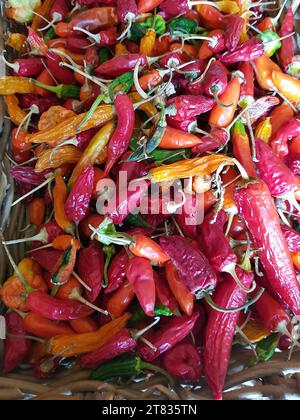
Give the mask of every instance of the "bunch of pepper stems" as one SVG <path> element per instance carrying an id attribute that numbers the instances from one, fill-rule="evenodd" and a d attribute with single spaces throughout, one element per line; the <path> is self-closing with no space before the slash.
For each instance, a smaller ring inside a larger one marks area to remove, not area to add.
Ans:
<path id="1" fill-rule="evenodd" d="M 31 366 L 34 375 L 46 379 L 57 371 L 75 365 L 92 368 L 91 378 L 100 380 L 127 379 L 142 374 L 164 374 L 172 387 L 175 382 L 196 384 L 205 376 L 215 398 L 221 400 L 233 344 L 250 346 L 256 363 L 270 359 L 276 350 L 294 349 L 299 346 L 300 285 L 297 278 L 300 268 L 300 235 L 296 230 L 299 219 L 300 131 L 300 60 L 296 54 L 294 15 L 300 3 L 283 4 L 274 18 L 269 16 L 273 2 L 242 0 L 211 1 L 179 0 L 78 0 L 74 3 L 69 0 L 45 0 L 24 8 L 8 8 L 7 17 L 27 25 L 23 33 L 10 33 L 2 57 L 8 68 L 7 76 L 0 78 L 0 91 L 13 127 L 8 155 L 12 163 L 11 175 L 17 184 L 18 197 L 12 205 L 22 202 L 27 206 L 30 223 L 36 231 L 35 236 L 17 241 L 1 238 L 14 272 L 1 286 L 0 299 L 7 308 L 4 373 L 8 373 L 20 366 Z M 118 195 L 113 209 L 99 205 L 99 198 L 105 197 L 102 180 L 120 183 L 125 172 L 128 182 L 126 199 Z M 158 186 L 161 194 L 156 199 L 158 214 L 141 214 L 134 211 L 150 190 L 150 184 Z M 172 184 L 182 186 L 187 179 L 189 187 L 181 190 L 182 203 L 176 205 L 161 193 Z M 27 253 L 22 262 L 14 262 L 9 247 L 18 242 L 28 242 Z M 198 193 L 203 196 L 204 220 L 197 221 L 195 203 Z M 136 180 L 144 180 L 139 189 L 131 189 Z M 9 62 L 9 51 L 19 58 Z"/>

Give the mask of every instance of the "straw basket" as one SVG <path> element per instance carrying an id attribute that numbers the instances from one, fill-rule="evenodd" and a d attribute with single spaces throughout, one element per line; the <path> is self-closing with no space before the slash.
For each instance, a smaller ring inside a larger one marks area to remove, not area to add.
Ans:
<path id="1" fill-rule="evenodd" d="M 45 382 L 34 378 L 29 370 L 25 368 L 6 376 L 0 376 L 0 400 L 12 400 L 34 398 L 41 400 L 127 400 L 204 400 L 211 399 L 211 394 L 204 381 L 195 387 L 177 384 L 175 390 L 171 390 L 162 376 L 145 377 L 143 381 L 124 384 L 88 380 L 90 371 L 76 367 L 58 374 L 52 379 Z M 252 355 L 250 351 L 238 345 L 234 348 L 224 395 L 224 400 L 247 399 L 271 399 L 300 398 L 300 352 L 295 352 L 291 361 L 288 361 L 288 355 L 284 353 L 277 353 L 271 361 L 247 368 L 247 364 Z M 9 119 L 5 118 L 5 111 L 2 100 L 0 100 L 0 228 L 6 240 L 31 234 L 28 230 L 24 233 L 20 233 L 28 223 L 25 207 L 21 204 L 11 208 L 11 204 L 15 194 L 14 184 L 10 175 L 9 144 L 11 125 Z M 11 268 L 0 240 L 0 285 L 11 272 Z M 3 51 L 8 23 L 3 17 L 0 21 L 0 50 Z M 24 245 L 11 247 L 11 252 L 14 260 L 18 262 L 24 256 Z M 0 366 L 3 354 L 3 341 L 0 340 Z M 0 76 L 5 75 L 5 67 L 0 62 Z M 299 38 L 300 19 L 298 6 L 298 33 Z M 4 307 L 0 305 L 0 314 L 4 312 Z"/>

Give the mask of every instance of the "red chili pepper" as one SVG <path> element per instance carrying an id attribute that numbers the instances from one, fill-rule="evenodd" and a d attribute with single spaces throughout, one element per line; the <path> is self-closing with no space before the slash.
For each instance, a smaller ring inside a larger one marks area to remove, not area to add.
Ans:
<path id="1" fill-rule="evenodd" d="M 135 257 L 129 260 L 126 271 L 126 276 L 133 288 L 133 290 L 136 295 L 143 310 L 148 316 L 152 317 L 154 316 L 155 298 L 156 296 L 155 291 L 154 272 L 150 262 L 148 259 L 140 257 Z"/>
<path id="2" fill-rule="evenodd" d="M 270 140 L 270 144 L 275 154 L 281 158 L 289 154 L 288 146 L 288 142 L 294 138 L 300 135 L 300 120 L 295 118 L 286 122 L 276 133 Z"/>
<path id="3" fill-rule="evenodd" d="M 16 60 L 12 63 L 10 63 L 5 60 L 6 63 L 9 68 L 13 69 L 14 73 L 18 76 L 23 77 L 35 77 L 39 76 L 44 69 L 44 66 L 41 59 L 39 58 L 33 57 L 29 57 L 31 58 L 19 59 Z"/>
<path id="4" fill-rule="evenodd" d="M 281 304 L 279 304 L 266 290 L 259 300 L 255 303 L 255 308 L 258 313 L 260 319 L 267 330 L 273 333 L 277 332 L 281 332 L 283 329 L 287 330 L 288 326 L 290 323 L 290 319 L 287 313 Z"/>
<path id="5" fill-rule="evenodd" d="M 241 85 L 241 90 L 239 103 L 240 103 L 242 107 L 250 105 L 251 101 L 253 101 L 254 95 L 254 71 L 252 66 L 250 62 L 244 62 L 239 66 L 239 70 L 243 73 L 244 77 L 244 81 Z"/>
<path id="6" fill-rule="evenodd" d="M 186 315 L 190 316 L 193 314 L 195 297 L 188 289 L 183 282 L 173 264 L 169 261 L 165 267 L 166 280 L 181 309 Z"/>
<path id="7" fill-rule="evenodd" d="M 146 344 L 142 342 L 138 344 L 138 351 L 142 358 L 148 362 L 151 362 L 156 359 L 162 354 L 167 351 L 186 338 L 193 329 L 194 325 L 198 318 L 199 314 L 195 314 L 191 316 L 186 316 L 186 315 L 175 318 L 172 318 L 165 322 L 165 324 L 158 331 L 151 334 L 147 338 L 156 349 L 151 348 Z"/>
<path id="8" fill-rule="evenodd" d="M 225 32 L 225 44 L 227 51 L 231 51 L 235 50 L 239 43 L 240 39 L 241 33 L 245 24 L 245 20 L 241 17 L 237 15 L 229 15 L 228 22 Z"/>
<path id="9" fill-rule="evenodd" d="M 43 228 L 46 232 L 47 236 L 47 243 L 52 243 L 54 239 L 55 239 L 59 236 L 64 234 L 64 231 L 59 227 L 55 221 L 45 223 Z"/>
<path id="10" fill-rule="evenodd" d="M 41 173 L 36 173 L 33 167 L 25 166 L 16 166 L 11 169 L 10 173 L 11 175 L 16 181 L 24 183 L 30 185 L 34 186 L 38 186 L 44 182 L 45 180 L 45 172 Z"/>
<path id="11" fill-rule="evenodd" d="M 25 358 L 28 354 L 30 349 L 30 340 L 23 338 L 26 334 L 26 331 L 24 330 L 22 317 L 15 312 L 10 312 L 5 315 L 6 326 L 8 334 L 11 334 L 15 336 L 24 336 L 19 338 L 17 337 L 12 337 L 8 336 L 5 341 L 5 350 L 3 364 L 3 373 L 7 374 L 14 370 L 18 365 L 22 363 Z"/>
<path id="12" fill-rule="evenodd" d="M 162 0 L 138 0 L 138 13 L 140 14 L 149 12 L 159 6 L 162 2 Z"/>
<path id="13" fill-rule="evenodd" d="M 225 92 L 228 84 L 227 70 L 224 65 L 217 61 L 214 61 L 211 65 L 203 80 L 202 85 L 205 93 L 209 96 L 213 96 L 215 100 L 219 101 L 218 97 Z"/>
<path id="14" fill-rule="evenodd" d="M 198 235 L 197 231 L 197 227 L 199 223 L 198 217 L 200 213 L 200 203 L 198 202 L 196 194 L 192 194 L 186 193 L 185 196 L 185 200 L 186 200 L 184 205 L 178 212 L 175 216 L 176 220 L 185 236 L 192 239 L 196 239 Z"/>
<path id="15" fill-rule="evenodd" d="M 290 152 L 288 156 L 285 157 L 284 161 L 285 163 L 293 173 L 295 176 L 299 176 L 300 174 L 300 154 L 298 153 L 292 153 Z"/>
<path id="16" fill-rule="evenodd" d="M 242 164 L 246 171 L 249 177 L 256 177 L 256 169 L 252 157 L 252 153 L 249 138 L 244 125 L 240 119 L 235 124 L 233 130 L 232 136 L 233 150 L 233 154 L 236 159 Z"/>
<path id="17" fill-rule="evenodd" d="M 258 38 L 252 38 L 248 41 L 246 41 L 238 46 L 234 51 L 227 52 L 220 56 L 220 61 L 226 65 L 232 65 L 238 63 L 242 61 L 250 61 L 255 60 L 265 54 L 265 50 L 264 43 Z"/>
<path id="18" fill-rule="evenodd" d="M 210 32 L 209 31 L 208 37 L 212 38 L 212 40 L 211 41 L 205 40 L 200 47 L 199 52 L 199 59 L 202 60 L 206 60 L 210 58 L 215 54 L 222 53 L 225 49 L 225 34 L 223 30 L 219 29 L 215 29 Z"/>
<path id="19" fill-rule="evenodd" d="M 26 332 L 26 334 L 30 334 L 44 339 L 49 339 L 57 335 L 69 335 L 74 334 L 74 332 L 67 323 L 61 322 L 52 321 L 41 316 L 33 312 L 29 312 L 23 319 L 23 326 Z"/>
<path id="20" fill-rule="evenodd" d="M 279 61 L 282 68 L 286 71 L 290 63 L 292 62 L 295 55 L 295 42 L 292 35 L 288 37 L 281 40 L 281 48 L 279 51 Z M 294 29 L 294 18 L 293 9 L 291 5 L 288 9 L 280 28 L 279 33 L 279 37 L 284 37 L 293 33 Z"/>
<path id="21" fill-rule="evenodd" d="M 287 243 L 288 248 L 290 252 L 300 252 L 300 233 L 288 226 L 284 225 L 282 225 L 281 228 L 282 231 L 285 239 Z"/>
<path id="22" fill-rule="evenodd" d="M 108 150 L 108 154 L 105 169 L 105 174 L 108 175 L 110 171 L 113 166 L 118 160 L 127 150 L 132 136 L 135 122 L 135 114 L 132 103 L 127 95 L 123 93 L 119 93 L 116 97 L 114 103 L 115 108 L 118 119 L 118 124 L 116 129 L 109 143 Z"/>
<path id="23" fill-rule="evenodd" d="M 154 278 L 156 291 L 156 295 L 157 303 L 158 303 L 168 308 L 173 312 L 178 308 L 177 302 L 170 289 L 166 281 L 162 275 L 162 273 L 158 274 L 155 270 L 154 273 Z"/>
<path id="24" fill-rule="evenodd" d="M 222 400 L 222 390 L 224 385 L 228 367 L 231 354 L 233 340 L 240 312 L 238 311 L 231 313 L 225 313 L 215 310 L 210 310 L 206 331 L 204 357 L 204 366 L 208 381 L 216 400 Z M 225 281 L 219 285 L 214 295 L 214 301 L 216 305 L 226 309 L 235 309 L 245 304 L 247 294 L 228 276 Z M 253 282 L 253 273 L 247 273 L 238 268 L 238 275 L 242 284 L 245 288 L 249 288 Z"/>
<path id="25" fill-rule="evenodd" d="M 91 42 L 86 38 L 78 35 L 74 35 L 67 37 L 65 40 L 65 45 L 67 49 L 68 50 L 75 53 L 80 54 L 85 54 L 90 46 L 91 46 Z"/>
<path id="26" fill-rule="evenodd" d="M 215 8 L 211 6 L 207 5 L 203 4 L 205 5 L 201 5 L 197 6 L 196 10 L 197 10 L 201 17 L 200 24 L 202 21 L 205 27 L 205 28 L 212 29 L 224 29 L 227 27 L 228 19 L 227 21 L 227 16 L 223 15 L 220 11 Z"/>
<path id="27" fill-rule="evenodd" d="M 99 56 L 98 47 L 95 45 L 91 46 L 86 50 L 85 56 L 85 60 L 86 64 L 87 65 L 94 69 L 99 65 Z"/>
<path id="28" fill-rule="evenodd" d="M 203 154 L 209 151 L 214 150 L 221 148 L 222 148 L 227 144 L 228 140 L 228 133 L 224 130 L 220 129 L 216 129 L 209 134 L 211 135 L 203 136 L 201 139 L 201 143 L 192 148 L 192 153 L 196 154 L 201 153 L 199 154 Z"/>
<path id="29" fill-rule="evenodd" d="M 201 95 L 197 96 L 189 95 L 182 95 L 171 99 L 167 102 L 167 106 L 171 109 L 170 114 L 170 119 L 173 120 L 181 121 L 195 117 L 207 112 L 211 110 L 215 104 L 214 100 Z"/>
<path id="30" fill-rule="evenodd" d="M 82 318 L 74 320 L 70 320 L 69 323 L 72 328 L 76 333 L 80 334 L 98 331 L 99 327 L 96 321 L 90 316 L 88 317 Z"/>
<path id="31" fill-rule="evenodd" d="M 120 23 L 125 24 L 129 24 L 134 21 L 136 17 L 138 14 L 138 8 L 136 2 L 136 0 L 117 0 L 117 12 Z"/>
<path id="32" fill-rule="evenodd" d="M 69 0 L 55 0 L 51 8 L 49 15 L 50 19 L 52 19 L 54 23 L 55 22 L 59 22 L 67 18 L 70 10 L 71 5 L 71 1 Z"/>
<path id="33" fill-rule="evenodd" d="M 96 69 L 95 74 L 98 76 L 102 75 L 112 77 L 117 77 L 127 72 L 134 70 L 135 67 L 138 61 L 140 61 L 140 68 L 148 66 L 148 61 L 146 56 L 141 54 L 122 54 L 124 55 L 117 56 L 107 61 L 102 64 Z"/>
<path id="34" fill-rule="evenodd" d="M 137 179 L 144 176 L 148 174 L 149 170 L 146 166 L 144 161 L 139 162 L 135 161 L 127 161 L 128 157 L 133 153 L 129 151 L 125 153 L 122 156 L 118 165 L 118 172 L 116 184 L 119 185 L 120 181 L 120 174 L 127 172 L 126 173 L 128 182 L 133 181 L 131 180 Z"/>
<path id="35" fill-rule="evenodd" d="M 62 255 L 62 251 L 55 250 L 51 249 L 40 249 L 42 250 L 35 251 L 31 253 L 31 257 L 45 270 L 54 275 L 53 268 L 56 266 Z"/>
<path id="36" fill-rule="evenodd" d="M 88 167 L 78 178 L 75 183 L 69 195 L 65 205 L 65 212 L 68 219 L 75 222 L 79 222 L 83 220 L 87 215 L 89 211 L 89 207 L 93 191 L 94 181 L 94 171 L 93 167 Z"/>
<path id="37" fill-rule="evenodd" d="M 37 96 L 32 94 L 28 94 L 26 95 L 21 95 L 20 98 L 20 104 L 22 108 L 30 108 L 34 105 L 38 108 L 38 112 L 39 114 L 43 114 L 44 112 L 48 111 L 49 108 L 53 106 L 60 105 L 61 101 L 59 99 L 56 95 L 47 97 L 40 98 Z"/>
<path id="38" fill-rule="evenodd" d="M 165 354 L 163 361 L 164 368 L 172 375 L 177 378 L 181 380 L 191 382 L 195 382 L 199 381 L 202 371 L 202 364 L 200 356 L 197 349 L 194 344 L 188 343 L 179 343 Z"/>
<path id="39" fill-rule="evenodd" d="M 75 300 L 62 300 L 51 296 L 44 292 L 39 291 L 36 291 L 29 293 L 26 302 L 28 307 L 31 311 L 40 315 L 48 319 L 55 321 L 66 321 L 74 319 L 83 318 L 90 315 L 94 311 L 87 306 Z"/>
<path id="40" fill-rule="evenodd" d="M 124 328 L 110 340 L 94 352 L 83 355 L 80 360 L 80 364 L 82 368 L 89 367 L 94 367 L 98 366 L 123 354 L 130 352 L 135 349 L 136 345 L 136 341 L 132 337 L 130 330 Z"/>
<path id="41" fill-rule="evenodd" d="M 87 290 L 85 291 L 87 299 L 91 302 L 95 302 L 99 295 L 102 287 L 104 264 L 104 256 L 103 252 L 100 247 L 92 243 L 86 248 L 80 250 L 77 262 L 78 266 L 78 273 L 81 279 L 91 288 L 91 293 Z"/>
<path id="42" fill-rule="evenodd" d="M 283 197 L 296 190 L 297 186 L 296 178 L 292 172 L 285 164 L 272 150 L 269 145 L 261 140 L 257 139 L 256 142 L 256 149 L 258 162 L 256 164 L 257 169 L 260 177 L 267 185 L 271 193 L 275 197 Z"/>
<path id="43" fill-rule="evenodd" d="M 110 265 L 108 272 L 108 285 L 104 292 L 106 294 L 113 292 L 121 286 L 125 280 L 126 276 L 126 271 L 129 259 L 127 253 L 125 249 L 121 250 L 113 259 Z"/>
<path id="44" fill-rule="evenodd" d="M 116 44 L 117 42 L 117 29 L 116 27 L 112 27 L 99 33 L 99 40 L 98 44 L 103 47 L 104 46 L 111 46 Z"/>
<path id="45" fill-rule="evenodd" d="M 110 314 L 114 317 L 117 318 L 123 315 L 134 298 L 135 296 L 132 285 L 127 281 L 125 281 L 117 291 L 111 296 L 107 302 L 107 309 Z"/>
<path id="46" fill-rule="evenodd" d="M 170 258 L 186 287 L 193 293 L 198 294 L 205 291 L 210 290 L 215 288 L 217 282 L 217 278 L 215 272 L 210 266 L 208 260 L 205 255 L 188 240 L 179 236 L 166 236 L 160 238 L 160 244 L 163 250 Z"/>
<path id="47" fill-rule="evenodd" d="M 251 180 L 236 188 L 234 194 L 240 216 L 243 218 L 251 235 L 254 248 L 260 250 L 258 254 L 262 265 L 265 271 L 270 287 L 278 297 L 278 299 L 296 315 L 300 315 L 300 287 L 295 272 L 289 251 L 281 229 L 279 217 L 272 197 L 266 184 L 260 180 Z"/>

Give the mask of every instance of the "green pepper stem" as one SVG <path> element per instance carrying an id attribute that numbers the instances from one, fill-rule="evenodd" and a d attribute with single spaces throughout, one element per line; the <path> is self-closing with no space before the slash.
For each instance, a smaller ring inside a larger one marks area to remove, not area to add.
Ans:
<path id="1" fill-rule="evenodd" d="M 105 246 L 103 247 L 103 251 L 106 255 L 106 258 L 104 268 L 104 272 L 102 286 L 104 288 L 106 288 L 108 284 L 108 270 L 112 257 L 115 255 L 116 251 L 115 247 L 112 245 L 110 246 Z"/>
<path id="2" fill-rule="evenodd" d="M 70 299 L 74 299 L 96 311 L 106 316 L 110 314 L 109 313 L 107 310 L 104 310 L 94 305 L 90 302 L 81 296 L 78 290 L 79 289 L 74 289 L 70 296 Z"/>
<path id="3" fill-rule="evenodd" d="M 210 295 L 206 293 L 205 295 L 204 293 L 204 298 L 206 302 L 210 307 L 219 312 L 224 313 L 233 313 L 242 311 L 246 309 L 247 309 L 258 301 L 261 297 L 265 291 L 265 289 L 261 288 L 257 294 L 252 300 L 241 306 L 234 308 L 223 308 L 214 303 Z"/>
<path id="4" fill-rule="evenodd" d="M 47 85 L 38 81 L 39 80 L 31 79 L 29 80 L 35 85 L 49 91 L 54 93 L 59 97 L 60 97 L 61 91 L 63 85 L 53 86 Z"/>

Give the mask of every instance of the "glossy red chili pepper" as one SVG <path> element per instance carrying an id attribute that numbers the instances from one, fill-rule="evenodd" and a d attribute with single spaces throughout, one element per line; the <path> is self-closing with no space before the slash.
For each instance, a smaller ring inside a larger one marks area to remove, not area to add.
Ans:
<path id="1" fill-rule="evenodd" d="M 299 176 L 300 174 L 300 154 L 296 153 L 290 153 L 285 157 L 284 161 L 285 163 L 293 173 L 295 176 Z"/>
<path id="2" fill-rule="evenodd" d="M 220 61 L 226 65 L 232 65 L 238 63 L 242 61 L 251 61 L 256 59 L 264 55 L 265 51 L 264 43 L 260 39 L 256 38 L 252 38 L 248 41 L 246 41 L 238 46 L 234 51 L 226 52 L 219 57 Z"/>
<path id="3" fill-rule="evenodd" d="M 175 216 L 176 220 L 185 236 L 192 239 L 196 239 L 198 235 L 197 231 L 197 227 L 199 224 L 199 216 L 201 211 L 200 208 L 201 204 L 198 200 L 196 194 L 185 193 L 185 203 L 183 207 L 179 210 Z"/>
<path id="4" fill-rule="evenodd" d="M 99 56 L 98 47 L 95 45 L 91 46 L 86 50 L 85 56 L 85 60 L 86 64 L 94 69 L 95 68 L 99 65 Z"/>
<path id="5" fill-rule="evenodd" d="M 300 233 L 288 226 L 284 225 L 282 225 L 281 228 L 282 231 L 285 239 L 287 243 L 288 248 L 290 252 L 300 252 Z"/>
<path id="6" fill-rule="evenodd" d="M 267 330 L 274 333 L 287 328 L 290 322 L 290 318 L 282 305 L 277 302 L 266 290 L 257 302 L 256 301 L 255 307 L 260 319 Z"/>
<path id="7" fill-rule="evenodd" d="M 86 354 L 81 357 L 80 362 L 81 367 L 94 367 L 98 366 L 123 354 L 130 352 L 136 348 L 136 341 L 132 337 L 130 330 L 124 328 L 110 340 L 94 352 Z"/>
<path id="8" fill-rule="evenodd" d="M 222 400 L 222 392 L 224 385 L 231 354 L 233 340 L 240 312 L 225 313 L 215 310 L 210 310 L 206 329 L 204 357 L 204 366 L 208 381 L 216 400 Z M 235 309 L 245 304 L 247 295 L 234 281 L 230 276 L 226 276 L 226 281 L 219 285 L 214 295 L 213 299 L 216 305 L 228 309 Z M 253 282 L 253 273 L 247 273 L 238 268 L 237 273 L 241 282 L 245 288 L 250 288 Z"/>
<path id="9" fill-rule="evenodd" d="M 212 131 L 210 135 L 204 136 L 201 139 L 201 143 L 192 148 L 192 153 L 199 154 L 197 153 L 203 154 L 206 152 L 213 150 L 219 149 L 224 147 L 228 141 L 228 133 L 225 131 L 221 129 L 217 129 L 213 131 Z"/>
<path id="10" fill-rule="evenodd" d="M 201 17 L 200 22 L 201 24 L 202 22 L 205 27 L 205 28 L 212 29 L 225 29 L 227 26 L 227 16 L 222 14 L 221 12 L 214 7 L 207 5 L 204 4 L 197 7 L 197 10 Z"/>
<path id="11" fill-rule="evenodd" d="M 59 22 L 67 18 L 71 7 L 71 1 L 69 0 L 55 0 L 51 8 L 49 15 L 50 19 L 51 19 L 55 22 Z"/>
<path id="12" fill-rule="evenodd" d="M 87 248 L 80 250 L 77 262 L 78 266 L 78 273 L 81 279 L 91 288 L 91 292 L 87 290 L 85 292 L 87 298 L 91 303 L 95 302 L 99 295 L 102 287 L 104 264 L 104 256 L 103 252 L 100 247 L 96 244 L 91 243 Z"/>
<path id="13" fill-rule="evenodd" d="M 173 376 L 183 381 L 195 382 L 199 381 L 202 371 L 202 364 L 201 359 L 196 346 L 190 343 L 179 343 L 174 347 L 166 353 L 163 359 L 163 365 L 166 370 Z"/>
<path id="14" fill-rule="evenodd" d="M 24 183 L 30 185 L 34 186 L 38 186 L 44 182 L 45 182 L 45 172 L 43 173 L 36 173 L 33 167 L 25 166 L 16 166 L 11 169 L 10 173 L 11 175 L 16 181 Z"/>
<path id="15" fill-rule="evenodd" d="M 119 21 L 124 24 L 128 23 L 133 22 L 138 14 L 138 8 L 135 0 L 117 0 L 117 12 Z"/>
<path id="16" fill-rule="evenodd" d="M 138 344 L 138 351 L 142 358 L 147 361 L 151 362 L 156 359 L 162 354 L 167 351 L 186 338 L 193 329 L 194 325 L 198 318 L 198 314 L 195 314 L 191 316 L 186 316 L 186 315 L 170 319 L 164 323 L 164 325 L 155 332 L 153 332 L 146 337 L 156 349 L 151 348 L 146 344 L 142 342 Z"/>
<path id="17" fill-rule="evenodd" d="M 8 335 L 5 341 L 5 348 L 3 364 L 3 373 L 7 374 L 14 370 L 18 365 L 22 363 L 25 358 L 28 354 L 30 349 L 30 340 L 23 338 L 27 334 L 23 326 L 23 321 L 21 316 L 15 312 L 12 312 L 5 314 L 7 333 L 16 336 L 24 336 L 19 338 L 17 337 L 11 337 Z"/>
<path id="18" fill-rule="evenodd" d="M 256 142 L 256 149 L 258 162 L 256 163 L 256 167 L 258 171 L 258 174 L 262 180 L 266 183 L 271 193 L 275 197 L 281 197 L 286 195 L 296 189 L 297 185 L 297 182 L 295 177 L 291 170 L 285 164 L 273 151 L 270 146 L 261 140 L 257 139 Z"/>
<path id="19" fill-rule="evenodd" d="M 210 58 L 215 54 L 222 53 L 225 49 L 225 34 L 223 30 L 219 29 L 214 29 L 213 31 L 209 32 L 208 37 L 212 38 L 211 42 L 207 40 L 203 42 L 199 50 L 199 58 L 202 60 L 206 60 Z"/>
<path id="20" fill-rule="evenodd" d="M 134 109 L 132 103 L 127 95 L 123 93 L 119 93 L 116 97 L 114 103 L 115 108 L 118 119 L 117 127 L 109 143 L 108 148 L 108 152 L 106 164 L 105 169 L 105 175 L 109 174 L 110 171 L 113 166 L 118 160 L 127 150 L 132 136 L 135 122 L 135 114 Z"/>
<path id="21" fill-rule="evenodd" d="M 243 73 L 244 79 L 243 83 L 241 84 L 240 103 L 241 104 L 246 106 L 250 104 L 254 97 L 254 71 L 252 66 L 250 62 L 244 62 L 239 65 L 239 70 Z"/>
<path id="22" fill-rule="evenodd" d="M 86 38 L 82 36 L 77 35 L 73 35 L 68 37 L 65 40 L 67 50 L 79 54 L 84 54 L 88 51 L 87 50 L 91 45 L 91 41 L 90 41 Z"/>
<path id="23" fill-rule="evenodd" d="M 146 315 L 153 317 L 154 315 L 155 300 L 156 296 L 155 290 L 154 273 L 153 269 L 149 260 L 145 258 L 139 257 L 134 257 L 129 260 L 126 271 L 126 276 L 129 282 L 132 286 L 133 290 L 137 297 L 142 308 Z"/>
<path id="24" fill-rule="evenodd" d="M 66 321 L 74 319 L 83 318 L 88 316 L 94 311 L 87 306 L 75 300 L 62 300 L 51 296 L 44 292 L 39 291 L 36 291 L 29 293 L 26 302 L 30 310 L 48 319 L 56 321 Z"/>
<path id="25" fill-rule="evenodd" d="M 104 46 L 111 46 L 116 44 L 117 42 L 117 29 L 116 27 L 112 27 L 99 33 L 99 39 L 100 37 L 98 44 L 103 47 Z"/>
<path id="26" fill-rule="evenodd" d="M 290 63 L 292 62 L 295 55 L 295 42 L 292 35 L 288 37 L 281 40 L 281 47 L 278 53 L 281 67 L 286 71 Z M 279 31 L 279 36 L 284 37 L 293 33 L 294 29 L 294 15 L 292 5 L 288 9 L 283 21 L 282 22 L 281 27 Z"/>
<path id="27" fill-rule="evenodd" d="M 235 50 L 239 43 L 242 30 L 245 24 L 245 20 L 241 17 L 237 15 L 229 15 L 228 22 L 228 24 L 225 31 L 225 45 L 228 51 L 232 51 Z"/>
<path id="28" fill-rule="evenodd" d="M 217 282 L 216 274 L 209 264 L 208 260 L 205 255 L 188 240 L 179 236 L 166 236 L 160 238 L 160 244 L 163 250 L 170 258 L 184 283 L 190 292 L 198 294 L 205 291 L 214 289 Z"/>
<path id="29" fill-rule="evenodd" d="M 202 85 L 205 93 L 209 96 L 217 97 L 223 93 L 227 89 L 228 81 L 227 70 L 221 62 L 215 61 L 211 65 L 203 80 Z"/>
<path id="30" fill-rule="evenodd" d="M 105 62 L 96 68 L 95 74 L 98 76 L 102 75 L 112 77 L 117 77 L 127 72 L 134 70 L 135 67 L 138 61 L 140 61 L 140 67 L 142 68 L 148 66 L 148 61 L 146 56 L 141 54 L 122 54 L 124 55 L 117 56 Z"/>
<path id="31" fill-rule="evenodd" d="M 7 65 L 14 70 L 14 72 L 17 76 L 24 77 L 35 77 L 39 76 L 44 69 L 44 66 L 41 59 L 39 58 L 33 57 L 29 57 L 31 58 L 19 59 L 16 60 L 12 63 L 8 63 Z"/>
<path id="32" fill-rule="evenodd" d="M 251 180 L 236 188 L 234 194 L 240 216 L 243 218 L 250 233 L 254 248 L 260 250 L 258 255 L 267 277 L 270 287 L 277 296 L 280 302 L 291 310 L 296 315 L 300 315 L 300 287 L 295 272 L 289 251 L 280 226 L 280 222 L 274 202 L 267 185 L 261 180 Z"/>
<path id="33" fill-rule="evenodd" d="M 173 312 L 177 310 L 178 306 L 177 302 L 161 272 L 158 274 L 155 270 L 154 272 L 154 278 L 156 291 L 156 295 L 157 303 L 159 303 L 164 306 L 168 308 Z"/>
<path id="34" fill-rule="evenodd" d="M 201 95 L 197 96 L 189 95 L 182 95 L 171 99 L 167 102 L 167 106 L 171 110 L 169 115 L 171 120 L 183 121 L 197 116 L 207 112 L 211 110 L 215 104 L 214 100 Z"/>
<path id="35" fill-rule="evenodd" d="M 288 146 L 288 142 L 299 135 L 300 135 L 300 119 L 294 118 L 285 123 L 276 133 L 270 140 L 270 144 L 275 154 L 281 158 L 289 154 Z"/>
<path id="36" fill-rule="evenodd" d="M 87 215 L 89 211 L 89 207 L 93 191 L 94 181 L 94 171 L 93 167 L 88 167 L 78 178 L 75 183 L 67 199 L 65 206 L 65 212 L 68 219 L 75 222 L 79 222 L 83 220 Z"/>
<path id="37" fill-rule="evenodd" d="M 159 62 L 160 66 L 167 69 L 170 65 L 172 63 L 177 65 L 178 66 L 184 63 L 184 62 L 181 57 L 183 57 L 179 54 L 174 52 L 172 54 L 170 51 L 170 53 L 161 58 Z"/>
<path id="38" fill-rule="evenodd" d="M 32 94 L 29 94 L 25 95 L 21 95 L 20 98 L 20 106 L 25 109 L 30 108 L 34 105 L 36 106 L 39 114 L 41 114 L 45 112 L 52 106 L 60 105 L 61 101 L 59 99 L 56 95 L 42 98 Z"/>
<path id="39" fill-rule="evenodd" d="M 108 285 L 104 292 L 106 294 L 113 292 L 121 286 L 125 280 L 126 276 L 126 271 L 129 259 L 127 253 L 125 249 L 121 250 L 113 259 L 110 265 L 108 272 Z"/>

